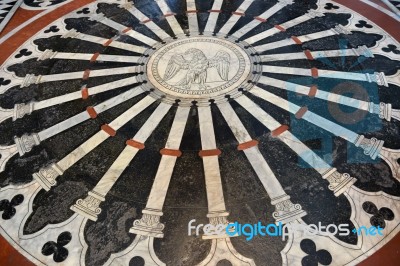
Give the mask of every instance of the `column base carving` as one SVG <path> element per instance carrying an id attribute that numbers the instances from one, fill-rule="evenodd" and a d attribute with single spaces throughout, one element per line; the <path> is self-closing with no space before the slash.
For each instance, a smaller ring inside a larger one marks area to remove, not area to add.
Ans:
<path id="1" fill-rule="evenodd" d="M 47 167 L 45 167 L 39 170 L 39 172 L 33 174 L 33 178 L 39 183 L 41 187 L 47 191 L 48 191 L 52 188 L 51 187 L 56 185 L 56 178 L 61 175 L 63 174 L 63 170 L 55 163 Z"/>
<path id="2" fill-rule="evenodd" d="M 33 112 L 34 104 L 32 101 L 31 103 L 25 104 L 16 104 L 13 111 L 13 121 L 14 121 L 23 117 L 26 115 L 30 115 Z"/>
<path id="3" fill-rule="evenodd" d="M 23 80 L 21 85 L 20 87 L 22 88 L 27 87 L 33 84 L 38 84 L 40 83 L 41 75 L 37 76 L 33 74 L 27 74 Z"/>
<path id="4" fill-rule="evenodd" d="M 272 214 L 276 221 L 276 223 L 280 223 L 284 224 L 298 219 L 308 214 L 302 209 L 302 208 L 300 204 L 293 204 L 288 195 L 284 195 L 279 197 L 271 199 L 271 203 L 276 206 L 275 207 L 275 212 Z"/>
<path id="5" fill-rule="evenodd" d="M 382 86 L 389 87 L 388 82 L 387 80 L 384 72 L 375 72 L 374 75 L 374 81 L 380 86 Z"/>
<path id="6" fill-rule="evenodd" d="M 216 226 L 220 224 L 227 225 L 229 224 L 229 222 L 227 218 L 229 215 L 229 213 L 225 211 L 221 212 L 216 212 L 207 214 L 208 219 L 209 217 L 210 224 Z M 213 234 L 211 235 L 204 235 L 203 234 L 202 239 L 213 239 L 226 238 L 235 237 L 233 236 L 227 235 L 226 232 L 222 235 Z"/>
<path id="7" fill-rule="evenodd" d="M 32 150 L 34 146 L 36 146 L 40 144 L 40 139 L 38 134 L 36 133 L 30 134 L 32 135 L 25 134 L 19 138 L 18 137 L 14 137 L 14 140 L 17 146 L 18 151 L 20 155 L 21 156 L 22 156 L 26 153 L 31 151 Z"/>
<path id="8" fill-rule="evenodd" d="M 43 54 L 36 60 L 41 61 L 54 58 L 57 53 L 50 49 L 46 49 L 43 53 Z"/>
<path id="9" fill-rule="evenodd" d="M 360 135 L 357 140 L 355 144 L 356 147 L 360 147 L 364 150 L 364 154 L 367 155 L 369 155 L 374 161 L 380 153 L 384 143 L 384 141 L 373 138 L 370 139 L 366 138 L 362 135 Z"/>
<path id="10" fill-rule="evenodd" d="M 361 46 L 359 46 L 356 48 L 351 49 L 354 51 L 355 55 L 359 56 L 363 56 L 369 58 L 374 58 L 374 55 L 370 49 L 365 45 Z"/>
<path id="11" fill-rule="evenodd" d="M 98 216 L 101 212 L 101 208 L 99 208 L 100 203 L 106 199 L 101 195 L 94 192 L 90 191 L 85 199 L 78 199 L 77 201 L 70 209 L 79 214 L 93 221 L 97 221 Z"/>
<path id="12" fill-rule="evenodd" d="M 338 196 L 347 191 L 349 187 L 353 185 L 357 180 L 357 179 L 352 177 L 348 174 L 346 173 L 342 174 L 338 172 L 336 168 L 332 168 L 332 169 L 328 171 L 324 174 L 321 176 L 325 179 L 330 183 L 328 187 L 331 191 L 333 191 L 335 196 Z"/>
<path id="13" fill-rule="evenodd" d="M 142 218 L 134 221 L 133 225 L 129 231 L 131 233 L 144 236 L 148 236 L 156 238 L 163 238 L 164 236 L 163 232 L 162 232 L 164 228 L 164 224 L 160 223 L 160 218 L 163 214 L 161 211 L 155 210 L 144 209 L 142 212 L 143 215 Z"/>

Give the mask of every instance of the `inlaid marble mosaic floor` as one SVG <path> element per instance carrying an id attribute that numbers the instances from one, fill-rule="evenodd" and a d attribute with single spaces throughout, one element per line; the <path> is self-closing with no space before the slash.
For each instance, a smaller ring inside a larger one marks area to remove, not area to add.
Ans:
<path id="1" fill-rule="evenodd" d="M 0 41 L 0 215 L 0 234 L 32 263 L 39 265 L 307 265 L 355 265 L 366 259 L 397 235 L 400 226 L 400 19 L 369 6 L 357 10 L 345 1 L 306 0 L 176 0 L 86 1 L 8 1 L 0 4 L 9 12 L 14 4 L 29 10 L 48 9 L 13 31 L 9 30 Z M 192 224 L 226 225 L 230 223 L 287 225 L 286 238 L 257 235 L 252 239 L 226 231 L 216 235 L 200 234 L 188 227 L 193 218 Z M 317 224 L 348 227 L 348 234 L 316 232 L 307 235 L 298 228 Z M 377 229 L 374 235 L 359 228 Z"/>

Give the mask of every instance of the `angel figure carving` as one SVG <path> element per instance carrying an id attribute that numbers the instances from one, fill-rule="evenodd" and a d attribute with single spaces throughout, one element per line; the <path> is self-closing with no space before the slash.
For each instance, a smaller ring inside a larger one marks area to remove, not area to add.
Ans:
<path id="1" fill-rule="evenodd" d="M 198 89 L 204 90 L 210 87 L 205 84 L 207 81 L 207 69 L 215 67 L 220 77 L 224 81 L 228 81 L 230 61 L 230 55 L 226 52 L 222 51 L 218 51 L 216 55 L 212 59 L 208 59 L 201 50 L 194 48 L 189 48 L 186 52 L 172 56 L 167 66 L 164 76 L 164 80 L 167 81 L 176 76 L 178 72 L 187 70 L 186 76 L 174 85 L 176 86 L 181 86 L 185 89 L 189 90 L 193 84 L 199 84 Z"/>

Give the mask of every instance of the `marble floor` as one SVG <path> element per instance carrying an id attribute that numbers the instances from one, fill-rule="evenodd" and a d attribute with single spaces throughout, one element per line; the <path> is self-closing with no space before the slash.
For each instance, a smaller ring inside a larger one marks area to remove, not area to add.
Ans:
<path id="1" fill-rule="evenodd" d="M 400 213 L 400 18 L 396 13 L 400 1 L 342 0 L 99 0 L 23 1 L 0 1 L 0 243 L 4 247 L 0 259 L 0 265 L 183 265 L 239 266 L 244 265 L 380 265 L 398 265 Z M 284 226 L 285 238 L 260 233 L 250 240 L 243 234 L 211 229 L 211 234 L 201 231 L 197 236 L 190 226 L 192 220 L 194 225 L 262 224 Z M 305 232 L 299 229 L 314 225 L 337 227 L 347 225 L 348 233 Z"/>

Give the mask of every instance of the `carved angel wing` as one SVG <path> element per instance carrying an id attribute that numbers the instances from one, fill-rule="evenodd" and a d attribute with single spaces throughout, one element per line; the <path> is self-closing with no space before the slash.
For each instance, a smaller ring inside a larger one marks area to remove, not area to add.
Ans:
<path id="1" fill-rule="evenodd" d="M 174 55 L 176 56 L 172 56 L 167 66 L 164 76 L 164 80 L 169 80 L 175 76 L 179 70 L 184 69 L 188 69 L 189 65 L 189 62 L 185 60 L 183 56 L 181 55 Z"/>
<path id="2" fill-rule="evenodd" d="M 209 67 L 215 67 L 217 70 L 221 78 L 225 81 L 229 80 L 228 79 L 229 70 L 230 62 L 230 56 L 227 52 L 223 51 L 218 51 L 215 57 L 210 60 L 209 61 Z"/>

